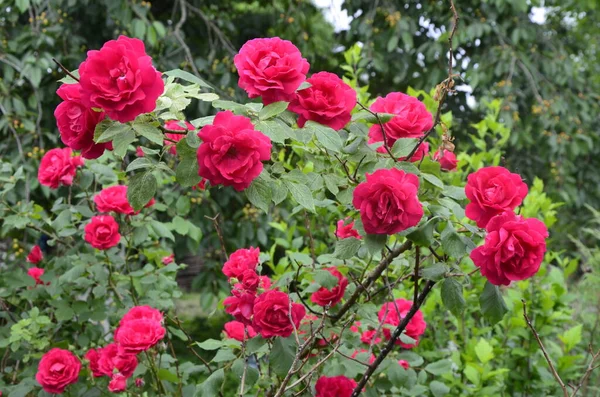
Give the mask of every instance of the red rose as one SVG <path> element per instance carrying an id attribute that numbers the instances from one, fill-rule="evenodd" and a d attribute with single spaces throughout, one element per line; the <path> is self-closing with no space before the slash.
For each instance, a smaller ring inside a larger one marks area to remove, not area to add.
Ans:
<path id="1" fill-rule="evenodd" d="M 259 286 L 262 290 L 268 290 L 271 288 L 272 284 L 272 283 L 271 279 L 267 276 L 260 276 L 259 279 L 260 279 Z"/>
<path id="2" fill-rule="evenodd" d="M 224 300 L 223 303 L 225 307 L 225 311 L 235 317 L 235 319 L 247 325 L 252 324 L 252 317 L 254 310 L 254 305 L 256 297 L 253 293 L 248 293 L 234 289 L 232 291 L 232 295 Z"/>
<path id="3" fill-rule="evenodd" d="M 369 353 L 368 350 L 364 349 L 362 349 L 355 351 L 351 356 L 351 358 L 355 358 L 360 354 L 365 353 Z M 371 364 L 376 360 L 376 357 L 372 354 L 370 354 L 369 357 L 368 363 Z M 360 358 L 359 361 L 361 361 Z"/>
<path id="4" fill-rule="evenodd" d="M 422 142 L 419 146 L 411 158 L 408 161 L 407 157 L 402 157 L 398 158 L 398 161 L 404 161 L 417 162 L 422 160 L 429 152 L 429 144 L 426 142 Z"/>
<path id="5" fill-rule="evenodd" d="M 45 273 L 44 269 L 36 267 L 35 267 L 28 269 L 28 270 L 27 274 L 35 280 L 36 285 L 45 285 L 45 284 L 41 279 L 40 277 Z"/>
<path id="6" fill-rule="evenodd" d="M 168 256 L 162 258 L 161 262 L 165 265 L 166 265 L 170 264 L 174 262 L 174 254 L 172 254 Z"/>
<path id="7" fill-rule="evenodd" d="M 377 330 L 369 330 L 362 333 L 360 338 L 361 342 L 371 345 L 380 343 L 382 339 L 377 334 Z"/>
<path id="8" fill-rule="evenodd" d="M 38 172 L 38 181 L 43 185 L 55 189 L 61 185 L 70 186 L 76 173 L 76 168 L 83 166 L 83 159 L 79 156 L 72 156 L 71 148 L 56 148 L 48 151 L 41 160 Z"/>
<path id="9" fill-rule="evenodd" d="M 457 167 L 458 161 L 454 153 L 444 149 L 440 149 L 435 152 L 433 159 L 439 162 L 442 170 L 451 171 L 455 170 Z"/>
<path id="10" fill-rule="evenodd" d="M 127 378 L 123 375 L 119 373 L 117 373 L 112 375 L 111 380 L 108 385 L 108 388 L 110 392 L 115 393 L 119 393 L 125 391 L 127 386 Z"/>
<path id="11" fill-rule="evenodd" d="M 399 359 L 398 364 L 405 369 L 409 369 L 410 368 L 410 364 L 405 360 L 400 360 Z"/>
<path id="12" fill-rule="evenodd" d="M 182 131 L 182 132 L 195 130 L 195 128 L 192 124 L 187 121 L 183 122 L 176 120 L 170 120 L 165 122 L 165 129 L 173 131 Z M 169 133 L 165 133 L 166 137 L 177 142 L 185 138 L 186 134 Z M 165 147 L 169 147 L 170 154 L 177 155 L 176 143 L 169 141 L 165 140 L 164 143 Z M 186 128 L 180 126 L 180 122 L 186 124 Z"/>
<path id="13" fill-rule="evenodd" d="M 353 325 L 349 328 L 351 332 L 360 333 L 360 331 L 359 327 L 361 326 L 361 322 L 359 321 L 355 321 Z"/>
<path id="14" fill-rule="evenodd" d="M 96 125 L 104 119 L 104 113 L 94 111 L 90 107 L 84 106 L 81 100 L 80 88 L 80 84 L 62 84 L 56 92 L 63 101 L 57 107 L 54 112 L 58 129 L 60 133 L 62 142 L 67 146 L 75 150 L 80 150 L 83 157 L 89 159 L 94 159 L 99 157 L 104 153 L 105 149 L 112 149 L 111 143 L 104 143 L 96 144 L 93 139 Z"/>
<path id="15" fill-rule="evenodd" d="M 427 110 L 424 104 L 417 99 L 408 95 L 397 92 L 389 93 L 385 98 L 378 97 L 370 108 L 373 112 L 393 114 L 397 115 L 387 122 L 383 124 L 386 134 L 388 147 L 392 147 L 396 140 L 400 138 L 419 138 L 433 126 L 433 119 L 431 114 Z M 380 124 L 374 124 L 369 131 L 369 143 L 382 142 L 383 136 Z M 379 147 L 378 152 L 385 152 L 385 148 Z"/>
<path id="16" fill-rule="evenodd" d="M 405 299 L 395 299 L 395 302 L 388 302 L 383 305 L 378 314 L 379 321 L 384 324 L 388 324 L 396 328 L 409 311 L 413 302 Z M 421 310 L 417 310 L 417 312 L 409 322 L 404 331 L 405 335 L 415 340 L 415 344 L 409 344 L 402 342 L 399 338 L 395 343 L 407 349 L 417 346 L 419 342 L 419 337 L 424 333 L 426 326 Z M 392 329 L 384 326 L 383 333 L 388 341 L 391 337 Z"/>
<path id="17" fill-rule="evenodd" d="M 250 98 L 261 96 L 265 105 L 279 101 L 291 101 L 294 97 L 295 91 L 306 78 L 310 65 L 302 56 L 298 48 L 289 41 L 275 37 L 273 38 L 261 38 L 250 40 L 243 45 L 239 52 L 234 58 L 234 63 L 238 71 L 239 77 L 238 85 L 247 92 Z"/>
<path id="18" fill-rule="evenodd" d="M 509 285 L 511 281 L 525 280 L 538 272 L 546 250 L 545 240 L 548 236 L 547 228 L 540 220 L 533 218 L 525 219 L 511 212 L 505 212 L 492 218 L 486 226 L 487 233 L 484 244 L 474 249 L 470 255 L 475 265 L 481 269 L 481 274 L 489 280 L 493 285 Z"/>
<path id="19" fill-rule="evenodd" d="M 134 372 L 138 363 L 136 356 L 131 354 L 120 354 L 118 345 L 116 343 L 112 343 L 99 350 L 99 358 L 97 362 L 98 367 L 98 371 L 109 377 L 113 375 L 115 369 L 126 378 L 129 378 Z"/>
<path id="20" fill-rule="evenodd" d="M 136 148 L 136 156 L 139 157 L 145 157 L 145 155 L 142 148 L 139 146 L 137 147 Z"/>
<path id="21" fill-rule="evenodd" d="M 211 185 L 222 184 L 226 186 L 233 186 L 237 191 L 241 191 L 248 187 L 255 178 L 260 174 L 263 169 L 262 161 L 269 161 L 271 152 L 271 142 L 269 138 L 255 129 L 249 118 L 242 116 L 236 116 L 230 111 L 223 111 L 216 114 L 212 125 L 208 125 L 202 128 L 198 135 L 203 142 L 198 149 L 197 156 L 199 167 L 199 175 L 209 181 Z"/>
<path id="22" fill-rule="evenodd" d="M 206 188 L 206 179 L 202 178 L 201 179 L 197 186 L 193 186 L 192 189 L 195 190 L 205 190 Z"/>
<path id="23" fill-rule="evenodd" d="M 241 285 L 243 289 L 249 292 L 256 293 L 260 283 L 260 278 L 256 271 L 248 269 L 244 271 L 241 276 L 242 281 Z"/>
<path id="24" fill-rule="evenodd" d="M 41 261 L 43 260 L 43 254 L 40 247 L 36 244 L 31 250 L 27 257 L 27 261 L 33 264 L 37 264 Z"/>
<path id="25" fill-rule="evenodd" d="M 134 306 L 124 315 L 120 321 L 119 326 L 131 321 L 143 319 L 154 321 L 160 323 L 164 322 L 164 318 L 162 314 L 159 310 L 147 305 L 141 306 Z"/>
<path id="26" fill-rule="evenodd" d="M 224 274 L 228 279 L 235 278 L 241 281 L 243 280 L 243 273 L 247 270 L 255 271 L 255 270 L 259 263 L 259 258 L 260 252 L 259 248 L 250 247 L 249 249 L 239 249 L 230 255 L 228 261 L 223 266 L 222 270 Z"/>
<path id="27" fill-rule="evenodd" d="M 119 345 L 119 350 L 120 354 L 136 354 L 149 349 L 164 338 L 166 331 L 160 322 L 144 318 L 142 319 L 130 320 L 125 322 L 118 327 L 114 334 L 114 339 Z"/>
<path id="28" fill-rule="evenodd" d="M 295 97 L 289 105 L 289 110 L 298 114 L 298 125 L 303 128 L 307 120 L 311 120 L 330 127 L 336 131 L 341 129 L 348 124 L 351 119 L 351 112 L 356 105 L 356 92 L 352 88 L 336 75 L 328 72 L 320 72 L 315 74 L 306 81 L 312 85 L 305 89 L 298 91 Z"/>
<path id="29" fill-rule="evenodd" d="M 306 313 L 304 306 L 300 304 L 291 303 L 291 314 L 290 311 L 290 300 L 288 294 L 278 291 L 270 290 L 265 292 L 257 297 L 254 306 L 254 313 L 252 325 L 256 331 L 260 333 L 263 338 L 268 338 L 274 336 L 278 336 L 287 337 L 291 335 L 295 328 L 297 329 L 302 319 Z M 289 321 L 291 316 L 293 324 Z"/>
<path id="30" fill-rule="evenodd" d="M 347 220 L 352 218 L 345 218 L 347 219 L 337 221 L 336 236 L 341 239 L 352 237 L 359 239 L 363 238 L 359 234 L 354 228 L 354 222 L 353 220 L 349 222 Z"/>
<path id="31" fill-rule="evenodd" d="M 257 334 L 253 327 L 249 325 L 245 326 L 242 322 L 236 321 L 230 321 L 224 325 L 224 330 L 228 338 L 237 340 L 241 342 L 247 339 L 254 338 Z"/>
<path id="32" fill-rule="evenodd" d="M 137 378 L 136 377 L 135 382 L 136 387 L 140 387 L 140 388 L 144 386 L 145 383 L 143 379 L 141 378 Z"/>
<path id="33" fill-rule="evenodd" d="M 100 354 L 101 348 L 97 349 L 91 349 L 88 350 L 84 356 L 84 359 L 88 360 L 90 369 L 94 377 L 101 377 L 105 375 L 104 373 L 100 371 L 99 367 L 98 362 L 100 358 Z"/>
<path id="34" fill-rule="evenodd" d="M 330 267 L 325 269 L 338 279 L 338 284 L 331 289 L 329 289 L 322 287 L 311 295 L 310 300 L 317 305 L 325 307 L 326 306 L 332 307 L 336 305 L 343 298 L 346 288 L 348 284 L 348 280 L 334 267 Z"/>
<path id="35" fill-rule="evenodd" d="M 467 206 L 465 213 L 468 218 L 476 222 L 478 227 L 484 228 L 492 217 L 506 211 L 510 212 L 522 203 L 528 192 L 528 187 L 522 180 L 520 175 L 511 173 L 506 168 L 498 166 L 482 168 L 468 176 L 465 188 L 465 193 L 470 202 Z"/>
<path id="36" fill-rule="evenodd" d="M 92 247 L 103 250 L 113 247 L 119 243 L 121 236 L 119 233 L 119 226 L 113 217 L 109 215 L 92 216 L 90 223 L 87 224 L 84 229 L 85 233 L 85 241 L 89 243 Z"/>
<path id="37" fill-rule="evenodd" d="M 395 234 L 418 224 L 423 215 L 423 210 L 417 195 L 419 184 L 417 175 L 405 173 L 404 171 L 393 168 L 391 169 L 380 169 L 371 174 L 366 173 L 366 181 L 357 186 L 353 194 L 353 204 L 360 212 L 365 232 L 372 234 Z"/>
<path id="38" fill-rule="evenodd" d="M 45 353 L 40 361 L 36 375 L 36 379 L 46 392 L 51 393 L 60 394 L 64 392 L 65 388 L 69 385 L 77 382 L 81 366 L 79 359 L 70 351 L 58 348 L 54 348 Z"/>
<path id="39" fill-rule="evenodd" d="M 317 381 L 315 387 L 316 394 L 315 397 L 351 397 L 353 391 L 357 384 L 355 381 L 344 376 L 329 377 L 321 376 Z"/>
<path id="40" fill-rule="evenodd" d="M 127 199 L 127 193 L 128 187 L 124 185 L 116 185 L 105 188 L 93 198 L 97 211 L 106 213 L 109 212 L 115 212 L 117 213 L 131 215 L 135 213 Z"/>
<path id="41" fill-rule="evenodd" d="M 138 115 L 151 112 L 156 108 L 156 102 L 158 98 L 164 91 L 164 83 L 159 72 L 153 67 L 151 57 L 146 54 L 144 43 L 140 40 L 121 36 L 116 40 L 111 40 L 105 43 L 100 50 L 88 51 L 87 58 L 79 67 L 81 91 L 81 101 L 89 108 L 102 108 L 110 118 L 123 123 L 134 120 Z"/>

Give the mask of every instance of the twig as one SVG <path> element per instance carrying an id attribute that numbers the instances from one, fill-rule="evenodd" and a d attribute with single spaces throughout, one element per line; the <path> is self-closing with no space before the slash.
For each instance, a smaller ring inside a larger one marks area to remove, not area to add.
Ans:
<path id="1" fill-rule="evenodd" d="M 175 26 L 173 33 L 176 39 L 184 50 L 186 58 L 191 67 L 193 72 L 196 76 L 200 77 L 199 70 L 195 64 L 193 56 L 189 47 L 185 42 L 181 34 L 181 28 L 185 22 L 187 18 L 187 13 L 186 2 L 183 0 L 179 0 L 180 7 L 181 17 L 177 24 Z"/>
<path id="2" fill-rule="evenodd" d="M 559 384 L 563 392 L 564 397 L 569 397 L 569 393 L 564 383 L 559 375 L 556 370 L 550 358 L 547 353 L 545 348 L 537 332 L 531 322 L 527 314 L 526 307 L 526 301 L 523 299 L 521 299 L 523 306 L 523 315 L 526 322 L 529 327 L 538 343 L 547 362 L 553 375 Z"/>
<path id="3" fill-rule="evenodd" d="M 353 183 L 357 183 L 357 182 L 356 178 L 351 175 L 350 174 L 350 173 L 345 160 L 343 161 L 336 155 L 333 156 L 340 162 L 344 171 L 349 180 Z"/>
<path id="4" fill-rule="evenodd" d="M 248 327 L 244 326 L 244 335 L 241 346 L 241 353 L 244 359 L 244 365 L 243 372 L 241 378 L 241 382 L 240 386 L 239 397 L 244 397 L 244 392 L 246 373 L 247 373 L 248 359 L 245 353 L 245 349 L 246 341 L 248 337 L 247 328 Z"/>
<path id="5" fill-rule="evenodd" d="M 200 360 L 207 369 L 211 375 L 214 372 L 207 361 L 194 350 L 191 346 L 192 346 L 194 342 L 193 340 L 187 332 L 182 326 L 180 321 L 176 315 L 172 317 L 167 316 L 167 318 L 171 320 L 177 327 L 180 330 L 184 333 L 188 340 L 190 344 L 188 347 L 191 352 Z"/>
<path id="6" fill-rule="evenodd" d="M 413 301 L 416 301 L 418 297 L 419 289 L 418 291 L 419 285 L 419 276 L 420 254 L 420 247 L 416 245 L 415 252 L 415 260 L 414 281 L 414 296 Z"/>
<path id="7" fill-rule="evenodd" d="M 70 71 L 57 60 L 54 58 L 51 59 L 67 74 L 67 75 L 78 82 L 80 81 L 79 78 L 75 77 Z"/>
<path id="8" fill-rule="evenodd" d="M 596 360 L 600 358 L 600 350 L 598 350 L 598 352 L 594 354 L 592 345 L 590 343 L 589 350 L 592 356 L 591 360 L 587 368 L 587 369 L 578 385 L 574 388 L 572 395 L 572 397 L 575 397 L 578 392 L 584 384 L 586 384 L 588 379 L 591 374 L 598 366 L 594 366 Z"/>
<path id="9" fill-rule="evenodd" d="M 385 133 L 384 123 L 381 120 L 378 114 L 379 113 L 374 112 L 359 102 L 356 103 L 364 110 L 368 112 L 375 117 L 381 129 L 382 133 L 384 148 L 389 155 L 394 161 L 398 161 L 392 153 L 388 143 L 386 131 Z"/>
<path id="10" fill-rule="evenodd" d="M 309 237 L 309 245 L 312 258 L 312 266 L 313 270 L 315 269 L 315 265 L 317 261 L 317 256 L 316 258 L 314 239 L 311 230 L 310 222 L 307 211 L 305 209 L 304 214 L 305 226 L 307 233 Z"/>
<path id="11" fill-rule="evenodd" d="M 214 218 L 205 215 L 205 219 L 206 218 L 212 221 L 217 233 L 225 259 L 226 262 L 228 259 L 228 255 L 226 250 L 225 243 L 222 232 L 221 231 L 218 220 L 220 214 L 218 212 Z"/>

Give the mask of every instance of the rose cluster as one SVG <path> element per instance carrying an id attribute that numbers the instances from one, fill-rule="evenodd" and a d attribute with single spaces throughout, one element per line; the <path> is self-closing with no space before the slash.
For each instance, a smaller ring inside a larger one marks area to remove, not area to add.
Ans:
<path id="1" fill-rule="evenodd" d="M 117 328 L 114 333 L 114 342 L 103 347 L 88 350 L 84 356 L 89 364 L 90 371 L 94 377 L 109 377 L 108 390 L 114 393 L 123 392 L 127 386 L 127 379 L 132 376 L 138 364 L 137 354 L 148 350 L 157 344 L 165 335 L 166 331 L 163 324 L 163 316 L 161 312 L 149 306 L 136 306 L 129 310 L 121 319 Z M 44 354 L 39 364 L 36 379 L 46 392 L 59 394 L 64 392 L 65 388 L 69 385 L 77 382 L 81 368 L 81 362 L 74 354 L 67 350 L 54 348 Z"/>
<path id="2" fill-rule="evenodd" d="M 228 337 L 243 341 L 253 335 L 260 334 L 264 339 L 277 336 L 288 337 L 298 328 L 306 313 L 304 306 L 290 301 L 289 295 L 272 287 L 270 279 L 266 276 L 260 276 L 257 271 L 259 263 L 259 248 L 252 248 L 246 249 L 239 249 L 232 254 L 224 265 L 222 271 L 233 286 L 232 295 L 224 300 L 225 311 L 233 316 L 238 321 L 225 324 L 225 331 Z"/>
<path id="3" fill-rule="evenodd" d="M 543 260 L 546 249 L 547 228 L 540 220 L 533 218 L 526 219 L 514 213 L 515 208 L 519 206 L 528 193 L 527 185 L 522 181 L 520 175 L 512 173 L 504 167 L 494 166 L 482 168 L 469 175 L 465 191 L 467 197 L 470 201 L 466 208 L 466 216 L 477 223 L 478 227 L 485 228 L 487 234 L 483 245 L 476 248 L 471 252 L 470 256 L 476 266 L 480 268 L 481 274 L 487 278 L 489 282 L 495 285 L 509 285 L 511 281 L 523 280 L 532 276 L 537 273 Z"/>

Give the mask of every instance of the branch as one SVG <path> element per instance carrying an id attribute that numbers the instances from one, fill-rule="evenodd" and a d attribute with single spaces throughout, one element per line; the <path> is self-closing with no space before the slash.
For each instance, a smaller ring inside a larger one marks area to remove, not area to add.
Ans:
<path id="1" fill-rule="evenodd" d="M 175 37 L 181 46 L 184 50 L 186 58 L 191 67 L 194 74 L 198 77 L 201 77 L 198 69 L 196 66 L 190 49 L 185 42 L 181 34 L 181 28 L 185 22 L 187 18 L 187 13 L 186 2 L 183 0 L 179 0 L 181 14 L 181 18 L 175 26 L 173 33 Z"/>
<path id="2" fill-rule="evenodd" d="M 521 299 L 523 306 L 523 315 L 526 322 L 529 327 L 532 331 L 534 336 L 537 341 L 548 364 L 553 375 L 558 382 L 563 392 L 564 397 L 569 397 L 569 393 L 564 383 L 557 372 L 550 358 L 547 353 L 545 348 L 537 332 L 533 326 L 527 314 L 526 309 L 526 301 L 523 299 Z"/>
<path id="3" fill-rule="evenodd" d="M 389 155 L 394 161 L 398 161 L 392 153 L 388 143 L 387 136 L 384 126 L 384 124 L 381 120 L 378 114 L 379 113 L 374 112 L 359 102 L 356 103 L 364 110 L 368 112 L 375 117 L 380 127 L 382 132 L 384 148 Z"/>
<path id="4" fill-rule="evenodd" d="M 412 318 L 413 318 L 436 282 L 428 280 L 425 285 L 421 293 L 413 303 L 410 310 L 402 320 L 402 321 L 394 331 L 390 339 L 375 360 L 369 367 L 355 388 L 352 394 L 352 397 L 357 397 L 361 394 L 363 389 L 370 378 L 381 363 L 394 348 L 396 342 L 399 338 Z"/>
<path id="5" fill-rule="evenodd" d="M 54 58 L 52 58 L 52 59 L 67 75 L 78 82 L 80 81 L 79 78 L 75 77 L 69 70 L 58 61 Z"/>
<path id="6" fill-rule="evenodd" d="M 218 212 L 217 215 L 213 218 L 210 217 L 205 215 L 205 219 L 206 218 L 212 221 L 217 233 L 221 246 L 225 260 L 228 260 L 228 255 L 226 249 L 224 240 L 219 224 L 218 219 L 220 214 Z"/>
<path id="7" fill-rule="evenodd" d="M 389 266 L 394 259 L 404 252 L 408 250 L 412 247 L 412 241 L 406 241 L 405 243 L 394 249 L 389 253 L 367 277 L 364 283 L 359 283 L 355 291 L 352 295 L 335 315 L 329 316 L 334 323 L 340 319 L 356 302 L 362 293 L 368 289 L 381 275 L 385 269 Z"/>

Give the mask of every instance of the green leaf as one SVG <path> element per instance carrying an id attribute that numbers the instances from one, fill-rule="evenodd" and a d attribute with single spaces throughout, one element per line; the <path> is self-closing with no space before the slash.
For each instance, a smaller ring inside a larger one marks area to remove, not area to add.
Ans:
<path id="1" fill-rule="evenodd" d="M 268 212 L 270 203 L 272 199 L 272 194 L 271 189 L 269 183 L 259 176 L 251 184 L 245 191 L 247 197 L 250 202 L 255 206 L 259 208 L 266 213 Z"/>
<path id="2" fill-rule="evenodd" d="M 267 120 L 274 117 L 278 115 L 286 110 L 289 104 L 288 102 L 275 102 L 268 105 L 261 109 L 258 116 L 260 120 Z"/>
<path id="3" fill-rule="evenodd" d="M 367 234 L 364 239 L 365 244 L 370 254 L 375 254 L 379 252 L 384 249 L 387 241 L 387 234 Z"/>
<path id="4" fill-rule="evenodd" d="M 432 245 L 434 241 L 433 235 L 435 228 L 436 224 L 440 218 L 434 217 L 429 220 L 420 226 L 415 230 L 406 236 L 409 239 L 419 246 L 428 247 Z"/>
<path id="5" fill-rule="evenodd" d="M 493 347 L 484 338 L 480 338 L 478 342 L 475 347 L 475 352 L 480 361 L 485 364 L 493 358 L 494 358 Z"/>
<path id="6" fill-rule="evenodd" d="M 456 316 L 459 316 L 464 310 L 466 306 L 466 302 L 463 295 L 463 288 L 461 283 L 455 279 L 450 277 L 445 279 L 442 285 L 441 292 L 442 301 L 445 307 L 452 313 Z"/>
<path id="7" fill-rule="evenodd" d="M 382 124 L 389 121 L 396 116 L 395 114 L 381 113 L 376 113 L 377 117 L 370 112 L 366 110 L 362 110 L 352 115 L 352 121 L 364 120 L 368 122 L 374 124 L 378 124 L 380 120 Z"/>
<path id="8" fill-rule="evenodd" d="M 198 164 L 197 159 L 194 154 L 193 156 L 188 156 L 182 159 L 179 163 L 176 169 L 176 179 L 179 184 L 185 187 L 194 186 L 200 182 L 201 178 L 198 174 Z"/>
<path id="9" fill-rule="evenodd" d="M 567 353 L 571 350 L 578 344 L 582 341 L 582 325 L 580 324 L 566 331 L 561 335 L 559 335 L 559 339 L 564 343 L 565 347 L 565 353 Z"/>
<path id="10" fill-rule="evenodd" d="M 436 263 L 432 265 L 424 268 L 420 272 L 421 277 L 428 280 L 437 281 L 441 279 L 448 271 L 448 267 L 443 263 Z"/>
<path id="11" fill-rule="evenodd" d="M 213 89 L 210 85 L 203 80 L 196 76 L 188 72 L 184 71 L 180 69 L 169 70 L 163 73 L 169 76 L 175 77 L 192 83 L 197 84 L 202 87 Z"/>
<path id="12" fill-rule="evenodd" d="M 158 378 L 172 383 L 178 383 L 179 378 L 176 374 L 164 368 L 161 368 L 158 372 Z"/>
<path id="13" fill-rule="evenodd" d="M 109 122 L 105 124 L 106 120 L 97 125 L 95 130 L 94 139 L 95 143 L 102 143 L 109 142 L 113 140 L 115 136 L 124 134 L 131 130 L 131 125 L 127 124 L 122 124 L 118 122 Z"/>
<path id="14" fill-rule="evenodd" d="M 214 397 L 219 395 L 221 386 L 222 386 L 224 379 L 224 369 L 220 368 L 212 373 L 203 383 L 199 385 L 199 389 L 195 396 L 202 397 Z"/>
<path id="15" fill-rule="evenodd" d="M 450 388 L 443 383 L 435 380 L 431 382 L 429 386 L 432 393 L 434 397 L 443 397 L 447 396 L 450 391 Z"/>
<path id="16" fill-rule="evenodd" d="M 339 280 L 328 271 L 321 269 L 314 272 L 314 279 L 316 283 L 325 288 L 330 290 L 339 284 Z"/>
<path id="17" fill-rule="evenodd" d="M 466 254 L 466 245 L 463 241 L 461 237 L 456 231 L 450 222 L 448 222 L 447 226 L 441 234 L 441 239 L 442 247 L 445 253 L 450 256 L 454 258 L 459 259 Z"/>
<path id="18" fill-rule="evenodd" d="M 391 149 L 393 155 L 398 158 L 403 158 L 409 155 L 417 143 L 419 139 L 409 138 L 401 138 L 397 139 Z"/>
<path id="19" fill-rule="evenodd" d="M 129 146 L 132 143 L 136 140 L 135 132 L 129 128 L 125 133 L 115 136 L 113 140 L 113 153 L 117 156 L 123 158 L 126 153 Z"/>
<path id="20" fill-rule="evenodd" d="M 338 258 L 343 260 L 345 259 L 349 259 L 355 256 L 359 249 L 362 243 L 361 240 L 357 239 L 353 237 L 342 239 L 336 242 L 335 250 L 334 255 Z"/>
<path id="21" fill-rule="evenodd" d="M 244 115 L 248 113 L 248 109 L 245 106 L 238 103 L 231 101 L 217 100 L 212 102 L 212 106 L 219 109 L 230 110 L 234 113 L 240 115 Z"/>
<path id="22" fill-rule="evenodd" d="M 134 18 L 131 22 L 131 32 L 133 36 L 139 39 L 144 39 L 144 36 L 146 32 L 146 26 L 144 22 L 140 19 L 138 18 Z"/>
<path id="23" fill-rule="evenodd" d="M 248 364 L 243 358 L 238 358 L 232 363 L 231 369 L 234 374 L 237 378 L 241 380 L 245 370 L 245 389 L 251 388 L 255 384 L 259 377 L 259 373 L 257 368 L 253 366 Z"/>
<path id="24" fill-rule="evenodd" d="M 442 181 L 434 175 L 426 173 L 421 173 L 422 177 L 428 182 L 434 186 L 438 188 L 443 189 L 444 185 Z"/>
<path id="25" fill-rule="evenodd" d="M 315 212 L 314 200 L 311 192 L 308 186 L 301 184 L 289 181 L 285 181 L 285 185 L 286 185 L 293 198 L 303 207 L 312 212 Z"/>
<path id="26" fill-rule="evenodd" d="M 134 210 L 139 211 L 154 197 L 157 187 L 157 181 L 154 175 L 149 171 L 135 174 L 131 179 L 127 191 L 127 198 Z"/>
<path id="27" fill-rule="evenodd" d="M 234 360 L 236 356 L 230 348 L 222 348 L 218 350 L 216 354 L 211 361 L 217 363 L 226 362 Z"/>
<path id="28" fill-rule="evenodd" d="M 166 238 L 170 239 L 172 241 L 176 240 L 174 236 L 171 232 L 165 225 L 165 224 L 156 220 L 151 220 L 150 223 L 151 226 L 154 231 L 159 237 Z"/>
<path id="29" fill-rule="evenodd" d="M 343 143 L 341 138 L 338 132 L 331 128 L 312 121 L 308 121 L 304 128 L 312 131 L 316 138 L 318 142 L 322 145 L 327 149 L 335 153 L 340 153 L 342 149 Z"/>
<path id="30" fill-rule="evenodd" d="M 289 338 L 276 337 L 273 342 L 273 346 L 269 358 L 269 364 L 277 376 L 285 376 L 291 367 L 295 356 L 297 347 L 294 336 L 287 337 Z"/>
<path id="31" fill-rule="evenodd" d="M 422 365 L 424 361 L 422 357 L 419 355 L 413 352 L 409 351 L 403 351 L 396 357 L 400 360 L 404 360 L 408 362 L 411 367 L 417 367 Z"/>
<path id="32" fill-rule="evenodd" d="M 141 157 L 134 159 L 127 167 L 125 172 L 129 172 L 141 169 L 146 169 L 150 168 L 154 165 L 153 164 L 150 160 L 145 157 Z"/>
<path id="33" fill-rule="evenodd" d="M 392 363 L 385 371 L 386 374 L 391 383 L 395 386 L 398 387 L 404 386 L 408 378 L 408 372 L 402 367 L 397 363 Z"/>
<path id="34" fill-rule="evenodd" d="M 64 77 L 57 81 L 64 84 L 75 84 L 79 82 L 67 74 L 65 77 Z M 81 77 L 79 75 L 78 69 L 77 69 L 75 70 L 70 71 L 71 75 L 77 78 Z"/>
<path id="35" fill-rule="evenodd" d="M 202 342 L 196 342 L 196 345 L 202 349 L 208 351 L 216 350 L 221 348 L 222 346 L 223 348 L 223 341 L 219 340 L 212 339 L 208 339 Z"/>
<path id="36" fill-rule="evenodd" d="M 428 372 L 434 375 L 441 375 L 450 372 L 452 363 L 449 359 L 444 359 L 428 364 L 424 369 Z"/>
<path id="37" fill-rule="evenodd" d="M 453 185 L 449 185 L 445 186 L 442 192 L 443 195 L 459 201 L 466 199 L 466 196 L 464 187 L 452 186 Z"/>
<path id="38" fill-rule="evenodd" d="M 480 304 L 483 315 L 491 324 L 495 324 L 500 321 L 508 311 L 508 309 L 498 287 L 487 281 L 480 297 Z"/>
<path id="39" fill-rule="evenodd" d="M 292 129 L 280 120 L 267 120 L 265 121 L 260 121 L 255 125 L 256 129 L 260 131 L 267 136 L 274 142 L 279 143 L 284 143 L 287 138 L 291 138 L 293 134 Z"/>
<path id="40" fill-rule="evenodd" d="M 133 128 L 138 134 L 146 138 L 152 142 L 161 146 L 163 146 L 164 142 L 164 137 L 160 130 L 160 129 L 149 123 L 134 123 Z"/>

